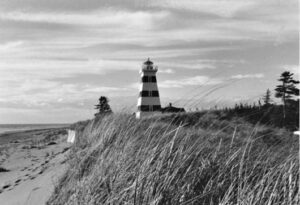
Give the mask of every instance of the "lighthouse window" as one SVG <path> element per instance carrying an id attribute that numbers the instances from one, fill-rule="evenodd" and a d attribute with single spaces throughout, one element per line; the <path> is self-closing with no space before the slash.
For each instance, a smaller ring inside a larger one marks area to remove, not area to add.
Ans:
<path id="1" fill-rule="evenodd" d="M 157 91 L 152 91 L 152 96 L 155 97 L 159 97 L 159 92 Z"/>
<path id="2" fill-rule="evenodd" d="M 157 76 L 151 76 L 151 82 L 157 82 L 156 77 Z"/>
<path id="3" fill-rule="evenodd" d="M 138 110 L 141 111 L 149 111 L 149 105 L 140 105 L 142 106 L 138 106 Z"/>
<path id="4" fill-rule="evenodd" d="M 142 78 L 142 82 L 149 82 L 148 76 L 143 76 Z"/>
<path id="5" fill-rule="evenodd" d="M 141 97 L 148 97 L 149 95 L 149 91 L 141 91 L 140 94 Z"/>
<path id="6" fill-rule="evenodd" d="M 159 92 L 157 91 L 150 91 L 144 90 L 146 91 L 142 91 L 139 93 L 139 97 L 159 97 Z"/>
<path id="7" fill-rule="evenodd" d="M 153 105 L 153 111 L 160 111 L 161 110 L 161 106 L 159 105 Z"/>
<path id="8" fill-rule="evenodd" d="M 142 78 L 142 82 L 151 82 L 156 83 L 157 82 L 156 77 L 157 76 L 143 76 Z"/>

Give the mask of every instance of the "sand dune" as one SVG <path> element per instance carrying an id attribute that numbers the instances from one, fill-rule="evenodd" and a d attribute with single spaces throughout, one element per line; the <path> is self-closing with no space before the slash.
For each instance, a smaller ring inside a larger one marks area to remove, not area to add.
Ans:
<path id="1" fill-rule="evenodd" d="M 35 204 L 39 205 L 44 204 L 50 196 L 59 177 L 63 174 L 66 167 L 66 158 L 70 144 L 66 143 L 67 136 L 62 129 L 49 129 L 47 130 L 31 131 L 9 134 L 0 136 L 0 167 L 3 168 L 0 174 L 0 199 L 1 205 L 22 205 L 26 204 L 35 205 Z"/>

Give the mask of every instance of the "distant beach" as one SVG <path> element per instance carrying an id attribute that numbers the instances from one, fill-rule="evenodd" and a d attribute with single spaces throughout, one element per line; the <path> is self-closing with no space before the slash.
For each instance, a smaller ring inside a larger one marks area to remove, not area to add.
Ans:
<path id="1" fill-rule="evenodd" d="M 3 134 L 16 132 L 23 131 L 37 130 L 53 128 L 60 128 L 69 126 L 69 124 L 0 124 L 0 136 Z"/>

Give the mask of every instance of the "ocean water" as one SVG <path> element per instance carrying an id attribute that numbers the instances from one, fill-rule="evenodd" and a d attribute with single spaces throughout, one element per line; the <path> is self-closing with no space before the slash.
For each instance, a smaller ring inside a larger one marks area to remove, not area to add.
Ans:
<path id="1" fill-rule="evenodd" d="M 69 125 L 67 124 L 0 124 L 0 134 L 12 132 L 25 131 L 32 130 L 43 129 L 52 128 L 56 128 L 65 127 Z"/>

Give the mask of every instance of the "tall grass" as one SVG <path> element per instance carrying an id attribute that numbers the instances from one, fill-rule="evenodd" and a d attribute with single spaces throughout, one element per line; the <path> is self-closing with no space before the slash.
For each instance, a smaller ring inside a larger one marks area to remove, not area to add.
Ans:
<path id="1" fill-rule="evenodd" d="M 299 174 L 298 143 L 297 138 L 286 130 L 258 125 L 254 126 L 245 122 L 240 119 L 228 121 L 219 119 L 209 114 L 197 115 L 197 119 L 190 119 L 189 114 L 158 116 L 138 121 L 133 116 L 125 115 L 115 115 L 107 116 L 89 122 L 77 137 L 77 141 L 70 151 L 69 168 L 58 184 L 48 204 L 172 204 L 274 204 L 299 204 Z"/>

